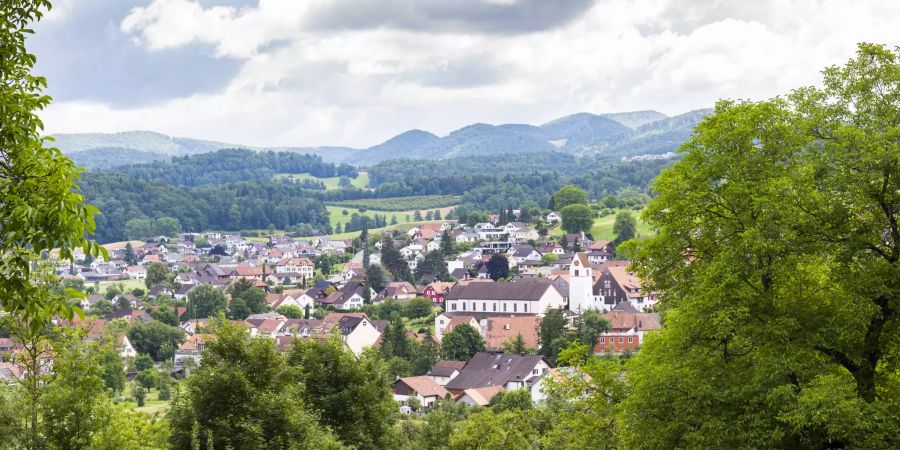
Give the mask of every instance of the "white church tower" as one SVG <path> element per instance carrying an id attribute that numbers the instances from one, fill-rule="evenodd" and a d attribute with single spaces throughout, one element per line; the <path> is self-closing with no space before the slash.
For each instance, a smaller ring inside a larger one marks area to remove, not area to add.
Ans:
<path id="1" fill-rule="evenodd" d="M 570 280 L 569 281 L 569 310 L 578 313 L 585 311 L 588 309 L 595 308 L 593 292 L 593 280 L 592 269 L 587 256 L 583 251 L 575 254 L 569 269 Z"/>

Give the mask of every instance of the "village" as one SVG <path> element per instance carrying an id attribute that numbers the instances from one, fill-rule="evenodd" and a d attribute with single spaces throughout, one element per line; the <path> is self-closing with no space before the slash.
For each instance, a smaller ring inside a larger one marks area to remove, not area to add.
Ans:
<path id="1" fill-rule="evenodd" d="M 201 363 L 209 322 L 227 309 L 230 321 L 248 329 L 249 336 L 272 339 L 280 351 L 287 351 L 296 339 L 322 339 L 335 332 L 354 356 L 382 346 L 390 322 L 387 317 L 372 317 L 366 312 L 378 307 L 417 308 L 425 311 L 404 326 L 403 335 L 420 343 L 432 339 L 438 348 L 450 334 L 468 327 L 475 331 L 482 344 L 461 360 L 446 359 L 437 354 L 424 374 L 397 377 L 391 390 L 403 413 L 423 412 L 441 399 L 486 407 L 499 392 L 526 389 L 535 405 L 546 399 L 547 382 L 569 369 L 556 367 L 551 356 L 537 352 L 543 345 L 540 326 L 547 313 L 564 318 L 566 329 L 574 330 L 586 311 L 600 313 L 608 325 L 595 338 L 592 354 L 616 357 L 638 351 L 647 333 L 660 328 L 660 317 L 655 311 L 657 295 L 643 290 L 641 280 L 628 270 L 629 260 L 617 259 L 614 241 L 590 239 L 585 233 L 563 234 L 561 240 L 540 237 L 533 224 L 518 221 L 520 211 L 511 211 L 514 216 L 500 226 L 497 214 L 472 227 L 449 220 L 416 225 L 406 230 L 384 231 L 381 239 L 369 239 L 367 231 L 357 239 L 333 239 L 327 236 L 303 239 L 271 234 L 265 242 L 249 240 L 232 233 L 185 233 L 112 249 L 107 260 L 75 254 L 75 265 L 60 261 L 56 270 L 64 284 L 83 286 L 87 294 L 77 302 L 86 317 L 58 323 L 85 328 L 87 339 L 100 339 L 115 322 L 141 326 L 160 320 L 184 333 L 171 353 L 155 364 L 176 379 L 185 377 Z M 12 338 L 0 339 L 0 376 L 13 383 L 25 373 L 10 357 L 22 347 Z M 115 339 L 121 358 L 133 360 L 140 353 L 126 333 L 127 326 L 117 326 Z M 244 317 L 237 306 L 238 292 L 258 291 L 265 303 L 247 309 Z M 215 312 L 199 312 L 202 291 L 227 299 Z M 551 211 L 533 220 L 558 225 L 559 213 Z"/>

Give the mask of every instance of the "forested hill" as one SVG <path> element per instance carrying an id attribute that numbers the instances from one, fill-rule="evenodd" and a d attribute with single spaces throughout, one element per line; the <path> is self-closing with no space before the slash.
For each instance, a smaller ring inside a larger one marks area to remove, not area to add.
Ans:
<path id="1" fill-rule="evenodd" d="M 174 157 L 169 161 L 162 161 L 118 167 L 107 170 L 144 180 L 161 181 L 174 186 L 194 187 L 224 184 L 241 181 L 258 180 L 269 181 L 276 173 L 308 173 L 316 177 L 323 178 L 338 176 L 356 177 L 358 173 L 354 166 L 324 162 L 320 156 L 315 155 L 283 152 L 263 151 L 258 152 L 245 149 L 224 149 L 210 153 L 188 156 Z"/>
<path id="2" fill-rule="evenodd" d="M 193 139 L 172 137 L 147 131 L 137 131 L 109 134 L 66 134 L 56 136 L 56 145 L 79 165 L 91 170 L 106 169 L 131 162 L 168 161 L 171 157 L 208 153 L 224 148 L 246 148 L 251 150 L 314 154 L 320 156 L 324 162 L 345 163 L 357 166 L 369 166 L 393 159 L 450 160 L 492 155 L 511 155 L 543 153 L 557 151 L 573 155 L 615 158 L 663 154 L 675 151 L 709 110 L 702 109 L 671 117 L 656 111 L 643 111 L 601 114 L 579 113 L 559 118 L 540 125 L 524 124 L 509 124 L 495 125 L 476 123 L 461 128 L 441 137 L 422 130 L 408 130 L 382 143 L 363 149 L 344 147 L 256 147 Z"/>
<path id="3" fill-rule="evenodd" d="M 86 202 L 99 208 L 101 212 L 96 217 L 96 240 L 102 243 L 120 241 L 131 235 L 155 235 L 152 231 L 146 232 L 146 228 L 161 227 L 157 222 L 162 218 L 176 219 L 175 227 L 167 225 L 166 231 L 193 231 L 216 230 L 234 231 L 267 228 L 286 229 L 292 225 L 303 224 L 325 228 L 328 224 L 328 213 L 322 201 L 309 195 L 309 191 L 292 184 L 261 181 L 230 183 L 213 187 L 188 188 L 172 186 L 163 182 L 141 180 L 122 174 L 107 174 L 87 173 L 79 184 L 86 197 Z"/>

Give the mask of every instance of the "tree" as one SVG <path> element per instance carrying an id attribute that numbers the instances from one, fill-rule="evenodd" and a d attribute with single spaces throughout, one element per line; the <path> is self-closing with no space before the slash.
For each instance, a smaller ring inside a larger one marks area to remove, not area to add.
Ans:
<path id="1" fill-rule="evenodd" d="M 150 368 L 141 371 L 137 375 L 135 379 L 138 384 L 145 389 L 150 390 L 158 384 L 159 373 L 155 368 Z"/>
<path id="2" fill-rule="evenodd" d="M 595 309 L 588 309 L 581 314 L 578 326 L 579 341 L 584 345 L 592 352 L 596 345 L 599 335 L 608 331 L 611 329 L 611 325 L 603 316 L 600 312 Z"/>
<path id="3" fill-rule="evenodd" d="M 442 354 L 444 359 L 469 361 L 476 353 L 485 351 L 485 343 L 482 337 L 478 331 L 470 325 L 466 324 L 462 324 L 453 328 L 451 331 L 443 335 L 442 342 Z"/>
<path id="4" fill-rule="evenodd" d="M 418 222 L 423 220 L 423 218 L 420 210 L 415 210 L 414 213 L 413 217 L 413 221 L 414 221 Z"/>
<path id="5" fill-rule="evenodd" d="M 201 285 L 191 290 L 188 294 L 188 307 L 185 315 L 189 318 L 206 318 L 214 316 L 225 311 L 227 303 L 224 293 L 210 285 Z"/>
<path id="6" fill-rule="evenodd" d="M 624 210 L 617 213 L 613 227 L 613 232 L 615 236 L 614 244 L 618 245 L 625 241 L 636 237 L 638 224 L 634 215 L 628 211 Z"/>
<path id="7" fill-rule="evenodd" d="M 276 312 L 290 319 L 300 319 L 304 318 L 304 312 L 299 306 L 293 305 L 283 305 L 276 309 Z"/>
<path id="8" fill-rule="evenodd" d="M 409 266 L 400 253 L 394 246 L 393 241 L 389 234 L 385 232 L 382 244 L 382 264 L 393 276 L 395 281 L 406 281 L 412 277 Z"/>
<path id="9" fill-rule="evenodd" d="M 103 420 L 100 416 L 102 403 L 106 400 L 106 394 L 103 373 L 96 345 L 85 345 L 73 336 L 67 336 L 54 342 L 53 380 L 45 389 L 41 403 L 41 410 L 44 422 L 45 438 L 51 448 L 86 448 L 91 441 L 91 436 Z"/>
<path id="10" fill-rule="evenodd" d="M 173 276 L 169 269 L 164 263 L 158 262 L 152 262 L 147 268 L 147 274 L 145 281 L 147 288 L 151 288 L 159 284 L 170 282 L 173 278 Z"/>
<path id="11" fill-rule="evenodd" d="M 135 349 L 140 353 L 145 353 L 150 355 L 154 360 L 159 361 L 167 360 L 173 357 L 175 351 L 178 347 L 185 339 L 185 334 L 183 330 L 158 321 L 151 321 L 144 323 L 139 323 L 132 325 L 128 331 L 128 337 Z"/>
<path id="12" fill-rule="evenodd" d="M 366 270 L 366 281 L 370 288 L 376 292 L 381 292 L 387 286 L 388 280 L 380 264 L 370 264 Z"/>
<path id="13" fill-rule="evenodd" d="M 453 240 L 450 234 L 450 230 L 446 230 L 442 232 L 440 244 L 440 252 L 444 255 L 450 256 L 450 255 L 454 254 L 454 249 Z"/>
<path id="14" fill-rule="evenodd" d="M 427 317 L 431 315 L 433 311 L 433 307 L 432 303 L 429 299 L 422 297 L 416 297 L 411 299 L 402 305 L 402 315 L 410 319 L 415 319 Z"/>
<path id="15" fill-rule="evenodd" d="M 497 414 L 488 410 L 469 415 L 467 419 L 461 422 L 451 435 L 446 449 L 455 450 L 482 448 L 491 449 L 514 448 L 519 449 L 534 448 L 533 443 L 539 440 L 540 436 L 536 426 L 540 422 L 533 419 L 533 411 L 507 411 Z"/>
<path id="16" fill-rule="evenodd" d="M 503 342 L 501 346 L 501 350 L 503 353 L 516 354 L 528 354 L 533 353 L 533 349 L 527 348 L 524 339 L 521 334 L 517 334 L 516 338 L 509 339 Z"/>
<path id="17" fill-rule="evenodd" d="M 538 352 L 548 358 L 551 362 L 555 362 L 558 352 L 568 343 L 562 343 L 566 336 L 568 322 L 562 309 L 548 309 L 540 323 L 539 331 L 539 335 L 541 347 Z"/>
<path id="18" fill-rule="evenodd" d="M 132 387 L 131 392 L 132 396 L 135 400 L 138 407 L 141 407 L 145 406 L 146 391 L 142 385 L 135 383 Z"/>
<path id="19" fill-rule="evenodd" d="M 126 382 L 125 367 L 123 362 L 115 347 L 111 345 L 106 345 L 101 352 L 99 362 L 101 364 L 103 372 L 102 377 L 106 388 L 111 390 L 115 393 L 120 393 L 124 391 Z"/>
<path id="20" fill-rule="evenodd" d="M 439 345 L 434 339 L 430 328 L 426 328 L 422 341 L 416 350 L 415 356 L 413 360 L 412 369 L 414 375 L 423 375 L 431 369 L 440 357 L 441 350 Z"/>
<path id="21" fill-rule="evenodd" d="M 320 422 L 334 430 L 343 443 L 363 449 L 396 448 L 396 433 L 394 429 L 398 414 L 397 406 L 392 396 L 390 388 L 392 380 L 388 375 L 382 361 L 377 357 L 364 357 L 359 360 L 347 349 L 339 334 L 332 334 L 325 340 L 303 339 L 296 342 L 289 355 L 288 361 L 297 371 L 299 381 L 305 386 L 300 395 L 302 401 L 319 412 Z"/>
<path id="22" fill-rule="evenodd" d="M 646 342 L 626 367 L 633 391 L 622 407 L 624 447 L 712 446 L 807 447 L 889 448 L 899 446 L 900 417 L 878 411 L 900 411 L 900 397 L 897 393 L 897 331 L 900 303 L 900 227 L 894 214 L 900 209 L 900 150 L 897 146 L 897 118 L 900 112 L 900 50 L 862 43 L 855 57 L 844 66 L 825 69 L 823 88 L 804 87 L 786 97 L 758 102 L 721 101 L 682 147 L 683 158 L 657 177 L 654 196 L 643 216 L 660 234 L 634 245 L 636 272 L 661 299 L 667 323 L 659 334 Z"/>
<path id="23" fill-rule="evenodd" d="M 340 448 L 330 429 L 316 423 L 315 416 L 301 399 L 300 386 L 293 382 L 291 371 L 279 354 L 272 340 L 261 338 L 250 339 L 245 328 L 221 322 L 214 329 L 216 338 L 207 344 L 201 365 L 182 384 L 180 395 L 175 396 L 167 415 L 171 426 L 171 447 L 176 449 L 211 448 L 206 444 L 211 443 L 214 448 L 288 448 L 293 445 L 299 448 Z"/>
<path id="24" fill-rule="evenodd" d="M 443 281 L 449 280 L 449 274 L 447 266 L 440 251 L 436 250 L 427 253 L 423 259 L 417 266 L 415 272 L 415 277 L 417 281 L 427 274 L 431 274 L 436 276 Z"/>
<path id="25" fill-rule="evenodd" d="M 133 247 L 130 241 L 126 243 L 124 251 L 123 259 L 127 265 L 136 265 L 138 261 L 135 253 L 134 252 Z"/>
<path id="26" fill-rule="evenodd" d="M 399 316 L 395 315 L 395 317 L 389 321 L 385 329 L 382 339 L 381 349 L 383 357 L 387 360 L 395 356 L 404 359 L 408 359 L 412 356 L 413 348 L 411 340 L 406 337 L 406 332 L 404 324 L 402 320 Z"/>
<path id="27" fill-rule="evenodd" d="M 500 392 L 491 399 L 490 406 L 494 413 L 501 413 L 505 411 L 523 410 L 532 409 L 533 407 L 530 390 L 526 389 L 518 389 L 516 390 Z"/>
<path id="28" fill-rule="evenodd" d="M 560 210 L 560 214 L 562 218 L 561 226 L 566 232 L 571 233 L 589 232 L 593 226 L 594 214 L 593 210 L 588 206 L 580 204 L 573 204 L 565 207 Z"/>
<path id="29" fill-rule="evenodd" d="M 505 256 L 497 254 L 492 256 L 487 263 L 487 267 L 490 278 L 495 281 L 509 276 L 509 264 L 508 260 Z"/>
<path id="30" fill-rule="evenodd" d="M 110 317 L 114 312 L 114 307 L 111 301 L 103 298 L 94 303 L 89 310 L 89 314 L 102 318 L 106 319 Z"/>
<path id="31" fill-rule="evenodd" d="M 149 369 L 154 367 L 154 360 L 149 354 L 145 353 L 139 353 L 134 360 L 134 367 L 135 371 L 140 372 L 144 370 Z"/>
<path id="32" fill-rule="evenodd" d="M 368 235 L 368 231 L 367 227 L 364 227 L 359 237 L 360 244 L 363 248 L 363 252 L 362 261 L 364 269 L 368 268 L 370 264 L 370 252 Z"/>
<path id="33" fill-rule="evenodd" d="M 263 289 L 256 287 L 252 287 L 252 288 L 245 290 L 239 297 L 244 303 L 252 314 L 264 313 L 268 308 L 266 301 L 266 293 Z"/>
<path id="34" fill-rule="evenodd" d="M 588 197 L 586 192 L 577 186 L 572 185 L 568 185 L 563 187 L 553 195 L 553 209 L 560 211 L 570 205 L 588 205 Z"/>

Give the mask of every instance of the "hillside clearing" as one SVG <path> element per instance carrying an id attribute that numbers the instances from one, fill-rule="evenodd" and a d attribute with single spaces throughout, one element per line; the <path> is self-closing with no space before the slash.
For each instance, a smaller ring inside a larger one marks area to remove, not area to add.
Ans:
<path id="1" fill-rule="evenodd" d="M 341 189 L 340 185 L 339 185 L 341 177 L 332 177 L 322 178 L 316 177 L 308 173 L 293 174 L 289 173 L 278 173 L 273 176 L 273 180 L 294 180 L 298 181 L 307 180 L 312 180 L 322 182 L 325 186 L 326 190 L 334 190 Z M 350 179 L 352 185 L 357 188 L 362 189 L 366 188 L 369 182 L 369 177 L 367 172 L 359 172 L 358 177 Z"/>

